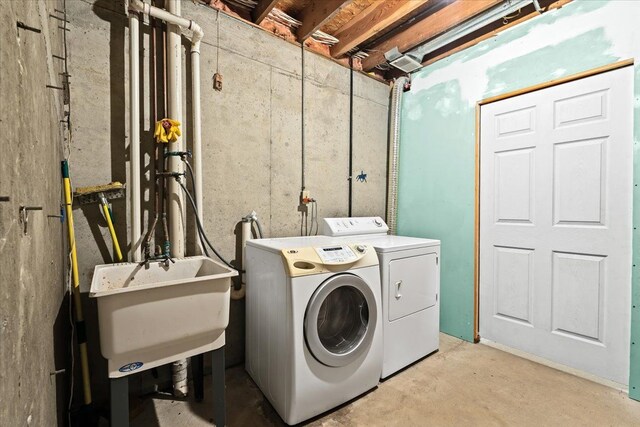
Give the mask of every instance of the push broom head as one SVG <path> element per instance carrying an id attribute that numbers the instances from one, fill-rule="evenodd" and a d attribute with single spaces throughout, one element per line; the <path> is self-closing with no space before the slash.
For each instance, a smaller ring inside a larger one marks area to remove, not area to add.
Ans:
<path id="1" fill-rule="evenodd" d="M 118 182 L 113 182 L 108 184 L 96 186 L 77 188 L 74 194 L 74 201 L 81 205 L 100 202 L 102 196 L 109 200 L 125 198 L 125 184 Z"/>

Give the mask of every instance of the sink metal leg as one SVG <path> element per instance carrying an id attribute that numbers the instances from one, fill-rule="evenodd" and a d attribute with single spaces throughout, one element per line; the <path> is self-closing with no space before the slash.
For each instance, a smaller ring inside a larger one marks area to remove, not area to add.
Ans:
<path id="1" fill-rule="evenodd" d="M 204 397 L 204 354 L 200 354 L 192 357 L 192 366 L 195 400 L 200 403 Z"/>
<path id="2" fill-rule="evenodd" d="M 128 376 L 110 379 L 110 423 L 111 427 L 125 427 L 129 426 L 129 403 Z"/>
<path id="3" fill-rule="evenodd" d="M 213 390 L 213 406 L 214 404 L 213 418 L 214 424 L 218 427 L 222 427 L 226 425 L 226 412 L 225 408 L 226 404 L 225 399 L 225 369 L 224 346 L 218 349 L 217 349 L 212 352 L 212 368 Z"/>

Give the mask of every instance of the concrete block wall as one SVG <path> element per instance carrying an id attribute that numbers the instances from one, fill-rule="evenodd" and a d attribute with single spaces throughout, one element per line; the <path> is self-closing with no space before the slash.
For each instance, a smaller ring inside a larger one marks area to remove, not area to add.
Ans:
<path id="1" fill-rule="evenodd" d="M 62 86 L 63 62 L 53 56 L 64 56 L 62 21 L 52 16 L 61 16 L 55 9 L 62 10 L 62 1 L 33 0 L 28 2 L 11 1 L 3 3 L 0 9 L 0 91 L 2 98 L 0 105 L 0 121 L 2 128 L 0 163 L 0 196 L 8 196 L 11 200 L 0 203 L 0 426 L 31 426 L 64 425 L 68 391 L 67 374 L 50 375 L 55 370 L 69 369 L 70 338 L 65 274 L 66 252 L 64 243 L 66 230 L 59 218 L 47 216 L 60 214 L 61 198 L 61 181 L 60 162 L 63 152 L 64 136 L 62 92 L 46 86 Z M 29 213 L 26 235 L 19 217 L 20 206 L 42 207 Z M 18 21 L 33 29 L 18 28 Z"/>
<path id="2" fill-rule="evenodd" d="M 267 238 L 300 235 L 300 215 L 297 210 L 301 181 L 301 48 L 246 23 L 190 1 L 183 1 L 181 14 L 198 22 L 205 32 L 201 50 L 204 192 L 204 226 L 211 241 L 228 260 L 237 259 L 235 228 L 241 218 L 253 210 L 257 211 Z M 76 111 L 72 170 L 75 186 L 81 186 L 127 180 L 128 144 L 127 22 L 122 1 L 84 0 L 68 2 L 70 19 L 71 95 Z M 318 202 L 319 217 L 348 215 L 349 111 L 350 70 L 326 58 L 305 52 L 305 185 Z M 388 86 L 363 74 L 354 73 L 354 148 L 353 177 L 363 171 L 367 174 L 367 183 L 353 182 L 353 215 L 385 215 L 388 102 Z M 111 246 L 107 229 L 95 205 L 77 210 L 78 243 L 83 290 L 88 291 L 94 265 L 111 261 Z M 144 194 L 144 230 L 152 213 L 153 193 L 150 184 L 153 119 L 150 100 L 151 52 L 148 26 L 141 24 L 142 134 L 144 170 L 147 174 L 147 190 Z M 233 301 L 227 337 L 227 363 L 232 366 L 244 361 L 244 301 Z M 98 397 L 106 393 L 106 367 L 100 356 L 94 302 L 85 297 L 89 316 L 89 342 Z M 113 204 L 120 241 L 127 242 L 127 201 L 123 200 Z M 154 381 L 147 372 L 133 377 L 132 390 L 148 390 Z M 186 95 L 183 106 L 184 140 L 190 143 L 190 101 Z M 213 90 L 212 77 L 218 68 L 223 77 L 223 91 Z M 184 94 L 190 94 L 190 64 L 186 59 Z"/>

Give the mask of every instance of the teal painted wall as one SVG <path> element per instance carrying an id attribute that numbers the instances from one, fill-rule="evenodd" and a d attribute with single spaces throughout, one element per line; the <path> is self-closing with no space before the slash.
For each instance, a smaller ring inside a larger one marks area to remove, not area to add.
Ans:
<path id="1" fill-rule="evenodd" d="M 548 12 L 502 33 L 495 37 L 424 68 L 412 76 L 412 89 L 403 97 L 400 136 L 398 234 L 441 239 L 442 243 L 441 288 L 441 331 L 469 341 L 473 340 L 475 168 L 475 107 L 477 102 L 486 98 L 598 67 L 629 58 L 636 58 L 634 129 L 634 253 L 630 397 L 640 398 L 640 270 L 640 234 L 637 230 L 640 225 L 640 141 L 640 32 L 637 28 L 640 21 L 640 3 L 621 0 L 576 0 L 562 8 Z"/>

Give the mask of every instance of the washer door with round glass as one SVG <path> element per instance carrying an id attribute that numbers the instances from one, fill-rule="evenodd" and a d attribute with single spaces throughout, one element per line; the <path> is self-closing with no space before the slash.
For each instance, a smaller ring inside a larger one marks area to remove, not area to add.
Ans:
<path id="1" fill-rule="evenodd" d="M 377 318 L 376 301 L 373 292 L 368 284 L 361 278 L 355 275 L 346 273 L 333 276 L 321 284 L 312 296 L 306 310 L 304 326 L 305 338 L 310 352 L 318 361 L 328 366 L 337 367 L 345 366 L 351 363 L 368 350 L 374 334 Z"/>

